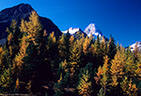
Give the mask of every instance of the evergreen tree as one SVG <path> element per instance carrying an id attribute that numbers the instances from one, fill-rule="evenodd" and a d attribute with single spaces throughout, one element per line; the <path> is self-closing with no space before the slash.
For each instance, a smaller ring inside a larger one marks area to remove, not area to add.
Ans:
<path id="1" fill-rule="evenodd" d="M 128 49 L 127 50 L 127 54 L 126 58 L 127 56 L 125 67 L 126 69 L 125 70 L 128 76 L 130 77 L 134 77 L 135 75 L 136 65 L 135 61 L 135 57 L 133 53 Z"/>
<path id="2" fill-rule="evenodd" d="M 121 82 L 121 87 L 122 89 L 125 93 L 125 95 L 132 96 L 137 96 L 137 92 L 138 88 L 137 90 L 136 85 L 135 83 L 134 85 L 131 79 L 127 80 L 129 79 L 125 76 L 124 80 Z"/>
<path id="3" fill-rule="evenodd" d="M 101 53 L 104 55 L 108 54 L 107 53 L 107 46 L 106 41 L 104 36 L 103 35 L 102 40 L 100 45 Z"/>
<path id="4" fill-rule="evenodd" d="M 90 45 L 90 39 L 87 37 L 86 37 L 83 44 L 83 52 L 85 55 L 88 54 L 88 50 Z"/>
<path id="5" fill-rule="evenodd" d="M 102 67 L 100 65 L 98 69 L 98 73 L 96 73 L 97 74 L 97 77 L 95 77 L 96 83 L 100 82 L 100 84 L 102 86 L 103 89 L 100 89 L 100 90 L 104 90 L 104 94 L 106 94 L 107 88 L 109 81 L 108 81 L 109 80 L 109 71 L 108 70 L 109 70 L 109 59 L 108 56 L 106 56 L 104 57 L 104 63 Z M 100 92 L 99 94 L 101 94 Z M 100 91 L 101 92 L 101 91 Z"/>
<path id="6" fill-rule="evenodd" d="M 9 54 L 11 58 L 12 60 L 18 52 L 19 50 L 19 41 L 20 43 L 19 39 L 21 38 L 21 34 L 16 21 L 14 20 L 12 20 L 12 22 L 9 28 L 7 28 L 8 35 L 7 39 L 7 43 Z"/>
<path id="7" fill-rule="evenodd" d="M 108 57 L 111 57 L 109 58 L 113 59 L 116 53 L 116 47 L 115 42 L 113 38 L 114 37 L 110 37 L 109 41 L 107 45 L 107 49 Z"/>
<path id="8" fill-rule="evenodd" d="M 11 63 L 11 59 L 9 58 L 9 54 L 7 48 L 4 48 L 0 47 L 0 92 L 3 93 L 14 91 L 13 88 L 12 83 L 13 85 L 13 78 L 10 77 L 12 77 L 12 73 L 11 68 L 12 70 L 11 66 L 12 64 Z"/>
<path id="9" fill-rule="evenodd" d="M 78 77 L 74 77 L 77 76 L 78 72 L 78 68 L 80 68 L 80 64 L 81 60 L 80 62 L 81 54 L 81 46 L 79 42 L 79 40 L 77 40 L 75 41 L 73 46 L 71 46 L 70 53 L 69 61 L 70 69 L 71 74 L 70 75 L 71 78 L 76 78 Z M 75 82 L 75 80 L 72 81 Z M 74 83 L 73 82 L 73 84 L 74 84 Z"/>
<path id="10" fill-rule="evenodd" d="M 68 59 L 69 55 L 69 37 L 70 36 L 66 35 L 63 34 L 59 40 L 58 48 L 59 52 L 59 56 L 61 60 Z"/>
<path id="11" fill-rule="evenodd" d="M 39 20 L 39 17 L 35 11 L 32 11 L 32 12 L 29 18 L 29 21 L 26 21 L 22 20 L 21 23 L 21 27 L 20 28 L 21 32 L 25 32 L 29 41 L 32 41 L 34 45 L 38 45 L 40 39 L 42 28 L 42 26 Z"/>
<path id="12" fill-rule="evenodd" d="M 96 95 L 99 96 L 106 96 L 105 91 L 104 93 L 104 88 L 102 88 L 98 91 L 100 92 Z"/>

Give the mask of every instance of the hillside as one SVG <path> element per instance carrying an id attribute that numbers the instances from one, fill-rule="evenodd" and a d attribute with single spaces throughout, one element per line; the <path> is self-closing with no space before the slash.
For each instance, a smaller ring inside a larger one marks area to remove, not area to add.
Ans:
<path id="1" fill-rule="evenodd" d="M 21 4 L 14 7 L 6 9 L 0 12 L 0 23 L 3 30 L 7 28 L 7 33 L 1 30 L 0 34 L 6 34 L 1 36 L 1 42 L 4 42 L 2 46 L 0 46 L 0 94 L 3 95 L 9 94 L 10 95 L 50 96 L 141 96 L 141 52 L 138 50 L 133 51 L 118 44 L 115 44 L 114 38 L 110 37 L 107 39 L 96 29 L 94 24 L 89 25 L 84 32 L 78 28 L 71 28 L 62 34 L 58 28 L 49 19 L 39 16 L 35 10 L 33 10 L 31 6 L 26 4 Z M 7 26 L 3 26 L 4 23 Z M 94 35 L 97 38 L 93 38 Z M 14 18 L 16 20 L 11 20 Z M 88 35 L 91 34 L 91 36 Z"/>

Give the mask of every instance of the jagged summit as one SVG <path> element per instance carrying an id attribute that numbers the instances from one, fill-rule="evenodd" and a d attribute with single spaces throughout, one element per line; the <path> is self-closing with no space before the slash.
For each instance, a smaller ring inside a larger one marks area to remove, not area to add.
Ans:
<path id="1" fill-rule="evenodd" d="M 70 33 L 72 35 L 76 33 L 77 32 L 81 31 L 81 29 L 79 28 L 74 28 L 70 27 L 68 30 L 64 31 L 61 32 L 66 33 Z"/>
<path id="2" fill-rule="evenodd" d="M 98 36 L 102 37 L 100 36 L 102 36 L 101 32 L 97 29 L 95 24 L 94 23 L 90 23 L 85 29 L 84 31 L 88 36 L 92 35 L 97 37 Z"/>
<path id="3" fill-rule="evenodd" d="M 95 37 L 100 36 L 101 38 L 102 35 L 100 31 L 99 29 L 98 31 L 98 29 L 94 23 L 90 23 L 85 29 L 83 32 L 80 28 L 74 28 L 70 27 L 68 30 L 64 31 L 61 32 L 64 33 L 70 33 L 72 35 L 76 33 L 76 32 L 80 32 L 86 34 L 88 37 L 92 35 L 93 36 Z"/>

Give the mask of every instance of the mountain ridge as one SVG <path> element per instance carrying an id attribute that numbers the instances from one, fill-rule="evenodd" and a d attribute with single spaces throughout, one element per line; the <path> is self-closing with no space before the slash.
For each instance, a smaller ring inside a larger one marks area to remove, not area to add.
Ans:
<path id="1" fill-rule="evenodd" d="M 0 12 L 0 39 L 4 39 L 7 38 L 8 33 L 6 32 L 6 28 L 9 27 L 12 21 L 12 20 L 16 20 L 18 25 L 20 26 L 21 19 L 28 20 L 29 17 L 32 11 L 36 11 L 31 7 L 31 5 L 23 3 L 22 4 L 16 5 L 16 6 L 4 9 L 1 11 Z M 58 27 L 49 19 L 48 18 L 39 16 L 39 15 L 38 13 L 39 19 L 40 21 L 43 26 L 43 29 L 47 31 L 48 33 L 46 34 L 53 32 L 55 32 L 53 33 L 57 36 L 60 36 L 62 34 Z"/>
<path id="2" fill-rule="evenodd" d="M 64 31 L 61 32 L 64 33 L 71 33 L 69 34 L 73 35 L 78 32 L 80 32 L 88 36 L 89 38 L 91 35 L 96 38 L 98 35 L 99 37 L 103 36 L 101 32 L 97 29 L 94 23 L 91 23 L 85 28 L 84 32 L 81 28 L 75 28 L 71 27 L 68 29 Z"/>

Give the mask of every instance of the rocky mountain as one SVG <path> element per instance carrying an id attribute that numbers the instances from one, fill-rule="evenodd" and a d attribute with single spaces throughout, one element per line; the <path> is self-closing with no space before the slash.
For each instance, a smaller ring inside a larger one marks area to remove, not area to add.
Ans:
<path id="1" fill-rule="evenodd" d="M 131 51 L 133 51 L 137 48 L 140 52 L 141 50 L 141 41 L 139 42 L 137 42 L 131 45 L 130 46 Z"/>
<path id="2" fill-rule="evenodd" d="M 0 12 L 0 39 L 5 39 L 7 36 L 6 28 L 10 26 L 11 22 L 13 19 L 17 21 L 18 25 L 20 25 L 21 19 L 28 20 L 29 17 L 32 11 L 36 11 L 28 4 L 22 4 L 9 8 L 5 9 Z M 46 29 L 48 35 L 48 33 L 54 32 L 56 36 L 60 36 L 62 33 L 58 28 L 50 19 L 43 17 L 39 16 L 40 21 L 43 26 L 44 29 Z"/>
<path id="3" fill-rule="evenodd" d="M 79 28 L 74 28 L 70 27 L 68 30 L 64 31 L 61 32 L 66 33 L 71 33 L 69 34 L 74 35 L 78 32 L 82 33 L 86 36 L 88 36 L 88 37 L 92 35 L 93 36 L 95 37 L 100 36 L 101 38 L 102 34 L 100 31 L 100 30 L 97 29 L 95 25 L 95 24 L 92 23 L 90 24 L 86 27 L 84 31 L 83 31 Z"/>
<path id="4" fill-rule="evenodd" d="M 95 37 L 100 36 L 101 38 L 102 34 L 98 28 L 97 28 L 95 24 L 92 23 L 90 24 L 85 28 L 84 32 L 89 36 L 91 35 Z"/>
<path id="5" fill-rule="evenodd" d="M 84 36 L 85 37 L 88 35 L 79 28 L 74 28 L 70 27 L 68 30 L 64 31 L 61 32 L 65 34 L 69 33 L 69 34 L 74 36 L 74 37 L 78 39 L 82 38 L 82 33 Z"/>

